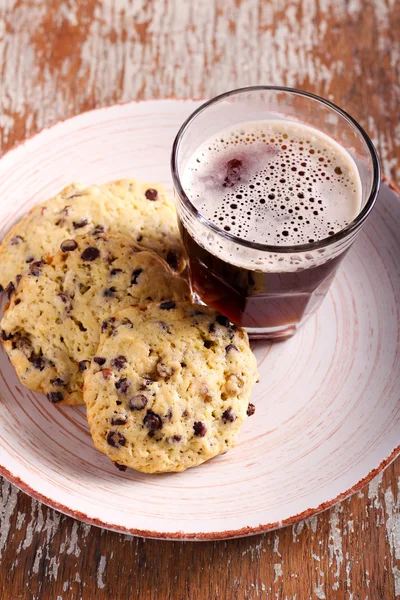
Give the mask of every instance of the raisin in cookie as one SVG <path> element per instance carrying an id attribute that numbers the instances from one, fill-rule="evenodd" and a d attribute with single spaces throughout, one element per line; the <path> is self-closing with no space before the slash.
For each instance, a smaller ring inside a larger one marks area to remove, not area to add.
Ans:
<path id="1" fill-rule="evenodd" d="M 60 251 L 47 261 L 31 262 L 29 271 L 20 279 L 1 323 L 1 335 L 7 352 L 21 382 L 31 390 L 44 392 L 53 403 L 75 404 L 83 403 L 82 390 L 83 373 L 95 354 L 101 331 L 113 331 L 113 319 L 108 317 L 115 311 L 130 305 L 170 299 L 180 300 L 190 298 L 188 283 L 172 272 L 166 263 L 156 254 L 139 246 L 126 236 L 104 233 L 97 228 L 93 233 L 62 241 Z"/>
<path id="2" fill-rule="evenodd" d="M 151 473 L 184 471 L 234 447 L 239 430 L 247 415 L 253 414 L 254 406 L 249 403 L 250 395 L 257 378 L 256 360 L 250 348 L 246 332 L 230 324 L 228 320 L 213 309 L 184 302 L 169 301 L 144 307 L 130 307 L 113 315 L 113 328 L 103 331 L 95 358 L 85 374 L 84 395 L 88 420 L 95 446 L 112 460 L 120 470 L 130 466 L 139 471 Z"/>
<path id="3" fill-rule="evenodd" d="M 174 271 L 181 272 L 184 266 L 184 252 L 177 225 L 176 213 L 173 203 L 169 200 L 163 187 L 158 184 L 149 184 L 133 180 L 121 180 L 98 186 L 85 187 L 81 184 L 72 184 L 60 192 L 57 196 L 42 204 L 36 206 L 11 229 L 0 246 L 0 284 L 4 289 L 15 284 L 17 277 L 25 272 L 30 263 L 40 260 L 48 254 L 53 256 L 62 241 L 88 232 L 97 226 L 102 226 L 109 230 L 132 236 L 137 243 L 156 252 L 166 260 Z"/>

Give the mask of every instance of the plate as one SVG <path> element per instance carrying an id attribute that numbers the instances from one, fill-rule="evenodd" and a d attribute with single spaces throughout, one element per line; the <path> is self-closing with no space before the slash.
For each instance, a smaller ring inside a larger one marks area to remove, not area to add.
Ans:
<path id="1" fill-rule="evenodd" d="M 245 422 L 236 449 L 199 467 L 181 474 L 145 475 L 130 471 L 119 473 L 107 458 L 93 448 L 83 408 L 55 408 L 44 397 L 22 389 L 4 352 L 0 350 L 0 472 L 28 494 L 61 511 L 89 523 L 126 533 L 157 538 L 212 539 L 249 535 L 289 524 L 332 505 L 364 485 L 399 453 L 400 425 L 399 382 L 400 232 L 400 202 L 396 191 L 384 183 L 374 213 L 346 258 L 320 310 L 293 338 L 277 344 L 259 343 L 254 346 L 261 376 L 252 398 L 257 407 L 255 416 Z M 0 236 L 35 203 L 47 199 L 71 181 L 100 182 L 127 176 L 163 182 L 170 187 L 169 156 L 173 138 L 183 120 L 200 104 L 193 101 L 164 100 L 120 105 L 85 113 L 49 128 L 7 153 L 0 161 Z"/>

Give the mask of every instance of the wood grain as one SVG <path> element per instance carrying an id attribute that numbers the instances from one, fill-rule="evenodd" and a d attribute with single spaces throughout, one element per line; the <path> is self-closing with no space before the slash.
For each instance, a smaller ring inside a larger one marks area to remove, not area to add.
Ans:
<path id="1" fill-rule="evenodd" d="M 396 0 L 205 0 L 199 3 L 188 0 L 0 0 L 0 147 L 2 152 L 41 128 L 79 112 L 115 102 L 142 98 L 211 96 L 230 88 L 259 83 L 269 83 L 298 86 L 330 98 L 349 112 L 368 130 L 378 147 L 386 174 L 399 184 L 400 174 L 398 107 L 400 96 L 400 3 Z M 366 489 L 321 516 L 280 531 L 248 539 L 211 543 L 168 543 L 130 538 L 83 525 L 35 502 L 4 481 L 0 485 L 0 599 L 83 599 L 124 598 L 188 600 L 220 599 L 272 599 L 387 600 L 400 596 L 400 462 L 396 461 Z"/>

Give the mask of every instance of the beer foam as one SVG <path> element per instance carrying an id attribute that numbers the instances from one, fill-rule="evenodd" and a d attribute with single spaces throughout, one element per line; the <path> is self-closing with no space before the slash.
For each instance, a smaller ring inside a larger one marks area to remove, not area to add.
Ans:
<path id="1" fill-rule="evenodd" d="M 356 165 L 348 152 L 335 141 L 320 131 L 301 123 L 285 120 L 267 121 L 245 123 L 219 133 L 200 146 L 190 158 L 184 170 L 182 181 L 186 194 L 199 211 L 222 230 L 251 242 L 274 245 L 297 245 L 325 239 L 344 228 L 356 217 L 361 208 L 361 182 Z"/>

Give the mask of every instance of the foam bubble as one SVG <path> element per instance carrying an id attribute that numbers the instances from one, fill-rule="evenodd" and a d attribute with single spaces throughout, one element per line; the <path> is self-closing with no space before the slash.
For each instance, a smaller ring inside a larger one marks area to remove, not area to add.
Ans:
<path id="1" fill-rule="evenodd" d="M 253 242 L 277 245 L 293 245 L 316 241 L 330 236 L 342 229 L 355 218 L 361 208 L 361 184 L 356 165 L 346 150 L 328 136 L 306 125 L 287 121 L 266 121 L 257 123 L 247 123 L 221 132 L 197 149 L 186 165 L 183 178 L 183 186 L 190 199 L 204 215 L 223 230 Z"/>

